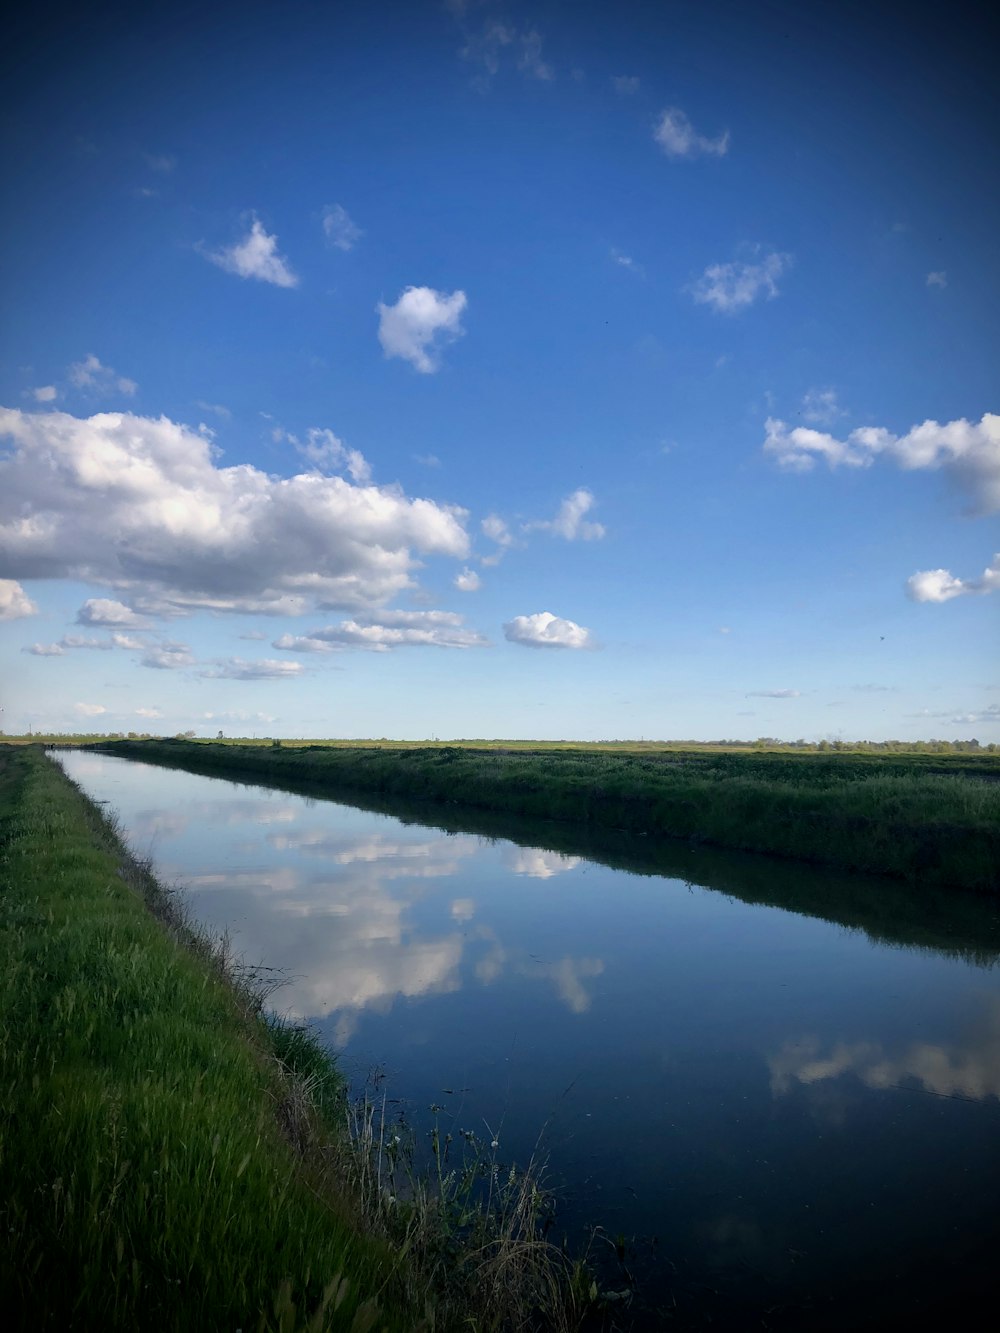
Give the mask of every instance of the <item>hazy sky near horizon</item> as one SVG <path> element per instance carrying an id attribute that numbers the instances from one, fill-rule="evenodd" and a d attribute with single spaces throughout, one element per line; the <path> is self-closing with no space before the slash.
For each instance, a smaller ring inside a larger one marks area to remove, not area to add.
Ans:
<path id="1" fill-rule="evenodd" d="M 491 0 L 206 4 L 25 10 L 6 48 L 1 129 L 9 204 L 1 262 L 7 314 L 0 338 L 0 661 L 4 728 L 324 736 L 608 738 L 1000 738 L 1000 443 L 997 82 L 983 8 L 847 3 L 495 3 Z"/>

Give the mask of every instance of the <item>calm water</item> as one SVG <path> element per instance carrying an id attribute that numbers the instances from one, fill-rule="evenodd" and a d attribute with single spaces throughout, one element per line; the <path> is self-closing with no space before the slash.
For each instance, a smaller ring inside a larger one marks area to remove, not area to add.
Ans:
<path id="1" fill-rule="evenodd" d="M 676 875 L 630 872 L 568 851 L 565 833 L 537 832 L 539 844 L 562 839 L 561 852 L 525 844 L 525 825 L 509 825 L 514 841 L 415 824 L 348 806 L 97 755 L 63 752 L 59 761 L 90 795 L 118 810 L 132 848 L 152 858 L 160 878 L 186 886 L 196 918 L 230 937 L 243 955 L 289 975 L 274 1007 L 314 1022 L 359 1083 L 375 1065 L 387 1071 L 390 1094 L 406 1099 L 418 1124 L 432 1102 L 447 1104 L 458 1126 L 495 1133 L 508 1160 L 527 1161 L 540 1135 L 561 1200 L 558 1229 L 577 1237 L 588 1223 L 632 1239 L 629 1263 L 642 1278 L 641 1326 L 816 1329 L 910 1326 L 920 1315 L 978 1328 L 967 1302 L 997 1296 L 1000 1181 L 1000 978 L 995 906 L 934 901 L 906 920 L 906 895 L 879 882 L 844 879 L 759 858 L 680 850 Z M 767 905 L 772 901 L 817 903 L 833 922 Z M 868 903 L 881 904 L 864 931 L 834 921 L 863 922 Z M 610 861 L 629 864 L 620 846 Z"/>

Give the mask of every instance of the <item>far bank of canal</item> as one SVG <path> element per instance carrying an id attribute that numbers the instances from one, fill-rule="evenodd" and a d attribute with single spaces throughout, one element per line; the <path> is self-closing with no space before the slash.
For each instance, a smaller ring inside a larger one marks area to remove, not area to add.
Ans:
<path id="1" fill-rule="evenodd" d="M 92 798 L 119 811 L 125 836 L 161 877 L 186 888 L 195 917 L 215 931 L 226 930 L 249 960 L 284 972 L 288 983 L 274 996 L 274 1006 L 309 1020 L 342 1051 L 345 1070 L 361 1080 L 372 1064 L 386 1072 L 390 1097 L 406 1097 L 411 1116 L 422 1127 L 489 1128 L 508 1160 L 527 1161 L 540 1140 L 561 1195 L 559 1227 L 579 1243 L 590 1223 L 627 1238 L 646 1313 L 654 1327 L 668 1313 L 681 1327 L 710 1315 L 717 1326 L 786 1328 L 884 1327 L 954 1312 L 958 1291 L 966 1302 L 993 1291 L 998 1234 L 994 1203 L 1000 1186 L 1000 977 L 996 902 L 956 896 L 953 921 L 899 891 L 888 919 L 882 883 L 750 856 L 689 852 L 681 876 L 604 865 L 599 845 L 576 849 L 547 828 L 493 821 L 490 837 L 93 753 L 60 753 L 61 764 Z M 797 903 L 862 929 L 769 905 Z M 606 859 L 629 864 L 619 845 Z"/>

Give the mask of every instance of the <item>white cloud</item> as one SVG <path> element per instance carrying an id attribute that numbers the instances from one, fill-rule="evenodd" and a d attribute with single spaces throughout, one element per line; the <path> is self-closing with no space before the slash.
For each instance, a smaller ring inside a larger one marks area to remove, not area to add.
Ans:
<path id="1" fill-rule="evenodd" d="M 59 643 L 44 644 L 42 643 L 36 643 L 28 647 L 22 648 L 22 652 L 38 656 L 60 656 L 65 655 L 66 651 L 64 647 Z"/>
<path id="2" fill-rule="evenodd" d="M 98 394 L 109 394 L 117 391 L 127 396 L 134 396 L 138 387 L 135 381 L 123 376 L 119 376 L 113 368 L 102 364 L 97 356 L 91 353 L 86 355 L 83 361 L 72 363 L 68 369 L 69 379 L 74 386 Z"/>
<path id="3" fill-rule="evenodd" d="M 480 67 L 480 72 L 472 82 L 484 92 L 490 85 L 492 78 L 497 74 L 506 55 L 514 56 L 517 67 L 521 72 L 540 81 L 549 82 L 554 78 L 554 71 L 551 65 L 542 59 L 542 37 L 536 29 L 519 30 L 499 21 L 488 21 L 478 33 L 467 33 L 465 44 L 459 52 L 460 58 Z"/>
<path id="4" fill-rule="evenodd" d="M 231 410 L 224 405 L 207 402 L 203 400 L 197 400 L 195 405 L 205 411 L 211 412 L 224 420 L 230 420 L 232 416 Z"/>
<path id="5" fill-rule="evenodd" d="M 239 658 L 229 658 L 200 673 L 203 677 L 248 680 L 284 679 L 300 675 L 304 669 L 301 663 L 293 661 L 289 662 L 273 659 L 262 659 L 251 661 Z"/>
<path id="6" fill-rule="evenodd" d="M 626 96 L 633 95 L 639 90 L 640 84 L 640 79 L 636 76 L 617 76 L 612 78 L 612 84 L 616 91 L 621 95 Z"/>
<path id="7" fill-rule="evenodd" d="M 140 661 L 140 665 L 151 669 L 170 670 L 179 669 L 193 665 L 195 659 L 188 646 L 180 643 L 169 642 L 148 646 Z"/>
<path id="8" fill-rule="evenodd" d="M 477 572 L 465 566 L 455 577 L 453 581 L 454 586 L 460 591 L 467 592 L 473 592 L 479 589 L 481 585 L 481 579 Z"/>
<path id="9" fill-rule="evenodd" d="M 413 586 L 417 557 L 438 554 L 466 562 L 470 551 L 463 510 L 422 499 L 409 499 L 396 487 L 355 486 L 343 478 L 310 473 L 283 478 L 270 476 L 249 465 L 218 467 L 208 435 L 169 420 L 114 413 L 80 419 L 61 412 L 31 413 L 0 409 L 0 436 L 16 446 L 0 462 L 0 542 L 8 571 L 21 578 L 73 578 L 128 592 L 132 607 L 148 614 L 178 614 L 195 608 L 300 615 L 316 608 L 368 609 Z M 33 610 L 18 585 L 6 586 L 7 618 Z"/>
<path id="10" fill-rule="evenodd" d="M 484 535 L 502 548 L 508 548 L 514 544 L 515 540 L 506 523 L 501 517 L 495 514 L 490 514 L 481 521 L 481 529 Z"/>
<path id="11" fill-rule="evenodd" d="M 697 132 L 685 113 L 678 108 L 672 107 L 663 111 L 653 130 L 653 137 L 667 155 L 674 159 L 692 158 L 703 155 L 724 156 L 728 151 L 730 139 L 729 131 L 725 130 L 715 139 L 709 138 Z"/>
<path id="12" fill-rule="evenodd" d="M 413 454 L 414 461 L 424 466 L 430 468 L 437 468 L 441 467 L 441 462 L 440 458 L 433 454 Z"/>
<path id="13" fill-rule="evenodd" d="M 322 227 L 328 243 L 334 247 L 346 252 L 351 250 L 364 233 L 354 222 L 340 203 L 324 207 L 322 215 Z"/>
<path id="14" fill-rule="evenodd" d="M 244 278 L 252 278 L 284 288 L 295 288 L 300 280 L 291 269 L 286 258 L 277 252 L 277 237 L 268 233 L 255 214 L 252 218 L 249 232 L 243 239 L 232 246 L 217 252 L 202 251 L 209 260 L 226 271 Z"/>
<path id="15" fill-rule="evenodd" d="M 177 162 L 175 156 L 168 154 L 151 154 L 145 153 L 144 156 L 147 164 L 151 170 L 163 174 L 170 174 L 176 167 Z"/>
<path id="16" fill-rule="evenodd" d="M 404 646 L 428 646 L 463 649 L 484 646 L 489 642 L 479 632 L 464 628 L 462 616 L 455 612 L 433 611 L 383 611 L 369 617 L 348 620 L 310 632 L 302 636 L 283 635 L 274 641 L 273 647 L 289 651 L 326 652 L 348 648 L 357 648 L 381 652 Z"/>
<path id="17" fill-rule="evenodd" d="M 928 287 L 935 286 L 943 289 L 948 286 L 946 271 L 932 271 L 927 274 L 926 283 Z"/>
<path id="18" fill-rule="evenodd" d="M 503 625 L 505 638 L 510 642 L 530 647 L 580 649 L 594 647 L 592 632 L 570 620 L 557 617 L 548 611 L 525 616 L 518 616 Z"/>
<path id="19" fill-rule="evenodd" d="M 303 445 L 293 436 L 288 436 L 300 454 L 321 469 L 327 471 L 346 471 L 357 484 L 366 486 L 371 480 L 371 467 L 359 450 L 349 448 L 328 428 L 310 428 L 307 433 L 307 441 Z"/>
<path id="20" fill-rule="evenodd" d="M 709 305 L 717 311 L 729 314 L 745 309 L 762 296 L 769 300 L 779 295 L 777 280 L 792 262 L 791 255 L 771 251 L 757 262 L 736 261 L 708 266 L 702 276 L 689 288 L 696 302 Z"/>
<path id="21" fill-rule="evenodd" d="M 98 627 L 115 628 L 144 628 L 146 624 L 131 608 L 117 600 L 97 598 L 87 600 L 77 611 L 76 624 Z"/>
<path id="22" fill-rule="evenodd" d="M 756 697 L 782 699 L 795 698 L 801 697 L 801 692 L 793 689 L 778 689 L 774 690 L 761 690 L 748 692 L 747 697 Z"/>
<path id="23" fill-rule="evenodd" d="M 386 357 L 398 357 L 411 362 L 422 374 L 434 373 L 439 367 L 440 344 L 444 341 L 453 341 L 465 334 L 460 320 L 467 305 L 466 294 L 459 289 L 448 295 L 428 287 L 411 287 L 405 289 L 394 306 L 387 306 L 380 302 L 377 307 L 380 318 L 378 336 Z"/>
<path id="24" fill-rule="evenodd" d="M 838 402 L 836 391 L 831 388 L 824 389 L 810 388 L 803 397 L 800 415 L 806 420 L 814 424 L 831 424 L 839 417 L 845 414 Z"/>
<path id="25" fill-rule="evenodd" d="M 520 34 L 520 54 L 518 60 L 518 69 L 541 81 L 551 81 L 554 77 L 554 71 L 551 65 L 541 59 L 542 39 L 538 31 L 533 29 Z"/>
<path id="26" fill-rule="evenodd" d="M 0 578 L 0 621 L 21 619 L 38 613 L 38 607 L 25 593 L 20 583 L 11 579 Z"/>
<path id="27" fill-rule="evenodd" d="M 149 646 L 147 642 L 135 636 L 116 631 L 106 637 L 93 637 L 71 634 L 65 634 L 60 641 L 60 646 L 65 649 L 80 650 L 111 651 L 115 648 L 133 651 L 145 651 Z"/>
<path id="28" fill-rule="evenodd" d="M 48 385 L 34 388 L 31 393 L 36 402 L 43 403 L 54 401 L 59 394 L 55 386 Z"/>
<path id="29" fill-rule="evenodd" d="M 830 466 L 867 467 L 879 456 L 884 456 L 905 470 L 943 470 L 949 479 L 971 496 L 973 514 L 988 514 L 1000 510 L 1000 415 L 986 413 L 978 424 L 961 418 L 944 424 L 929 419 L 900 437 L 881 427 L 864 427 L 854 430 L 843 440 L 805 427 L 788 430 L 784 422 L 774 418 L 767 419 L 764 452 L 773 456 L 781 467 L 797 471 L 809 471 L 820 457 Z"/>
<path id="30" fill-rule="evenodd" d="M 81 702 L 77 702 L 74 706 L 75 711 L 81 716 L 88 717 L 92 717 L 99 716 L 106 713 L 107 709 L 103 705 Z"/>
<path id="31" fill-rule="evenodd" d="M 644 276 L 645 271 L 642 265 L 629 256 L 614 248 L 610 251 L 613 262 L 638 276 Z"/>
<path id="32" fill-rule="evenodd" d="M 150 708 L 140 707 L 134 710 L 135 716 L 150 719 L 157 719 L 162 718 L 163 714 L 159 709 L 154 707 Z"/>
<path id="33" fill-rule="evenodd" d="M 963 580 L 952 575 L 947 569 L 937 569 L 918 572 L 907 580 L 906 590 L 909 597 L 916 602 L 944 602 L 959 596 L 971 594 L 986 594 L 1000 589 L 1000 553 L 996 553 L 990 566 L 985 569 L 979 578 Z"/>
<path id="34" fill-rule="evenodd" d="M 534 530 L 547 531 L 568 541 L 601 539 L 605 534 L 605 529 L 602 524 L 585 521 L 584 516 L 595 505 L 595 499 L 591 492 L 582 488 L 577 490 L 563 500 L 555 517 L 547 521 L 535 521 L 524 525 L 525 531 Z"/>

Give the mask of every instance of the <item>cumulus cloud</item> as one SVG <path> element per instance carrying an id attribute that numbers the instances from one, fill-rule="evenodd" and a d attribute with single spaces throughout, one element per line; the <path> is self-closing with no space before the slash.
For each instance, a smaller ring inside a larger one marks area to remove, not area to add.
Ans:
<path id="1" fill-rule="evenodd" d="M 594 647 L 592 632 L 570 620 L 558 617 L 549 612 L 541 612 L 530 615 L 518 616 L 503 625 L 505 638 L 510 642 L 537 648 L 547 648 L 584 649 Z"/>
<path id="2" fill-rule="evenodd" d="M 927 274 L 926 281 L 926 285 L 929 287 L 935 286 L 941 288 L 947 287 L 947 273 L 944 271 L 933 271 Z"/>
<path id="3" fill-rule="evenodd" d="M 386 358 L 397 357 L 411 362 L 420 373 L 430 374 L 439 370 L 441 345 L 465 335 L 460 319 L 467 305 L 467 296 L 461 289 L 448 294 L 424 286 L 406 288 L 394 306 L 378 303 L 379 323 L 378 337 Z"/>
<path id="4" fill-rule="evenodd" d="M 76 387 L 97 394 L 109 394 L 117 391 L 127 396 L 134 396 L 138 387 L 135 381 L 127 377 L 119 375 L 112 367 L 103 365 L 97 356 L 91 353 L 84 357 L 82 361 L 72 363 L 68 369 L 69 381 Z M 42 399 L 38 401 L 52 401 Z"/>
<path id="5" fill-rule="evenodd" d="M 472 592 L 478 590 L 481 585 L 481 579 L 477 572 L 467 567 L 458 572 L 453 581 L 454 585 L 459 591 L 468 592 Z"/>
<path id="6" fill-rule="evenodd" d="M 980 577 L 966 580 L 954 576 L 948 570 L 940 569 L 921 571 L 913 575 L 907 580 L 906 589 L 908 596 L 916 602 L 944 602 L 960 596 L 971 594 L 986 594 L 1000 589 L 1000 553 L 996 553 L 990 566 L 985 569 Z"/>
<path id="7" fill-rule="evenodd" d="M 22 652 L 38 656 L 60 656 L 65 655 L 66 649 L 59 643 L 44 644 L 42 643 L 36 643 L 30 646 L 22 648 Z"/>
<path id="8" fill-rule="evenodd" d="M 180 643 L 165 642 L 147 647 L 140 661 L 140 665 L 148 668 L 164 670 L 171 670 L 178 669 L 193 665 L 195 659 L 188 646 Z"/>
<path id="9" fill-rule="evenodd" d="M 226 271 L 244 278 L 251 278 L 284 288 L 295 288 L 300 280 L 290 267 L 286 258 L 278 253 L 276 235 L 269 234 L 257 217 L 253 214 L 249 232 L 243 239 L 220 251 L 202 251 L 207 259 Z"/>
<path id="10" fill-rule="evenodd" d="M 106 707 L 101 705 L 83 702 L 78 702 L 74 704 L 74 709 L 80 716 L 89 717 L 99 716 L 107 712 Z"/>
<path id="11" fill-rule="evenodd" d="M 462 510 L 423 499 L 410 500 L 396 487 L 357 486 L 340 477 L 310 473 L 281 479 L 250 466 L 218 467 L 209 434 L 168 420 L 115 413 L 80 419 L 61 412 L 31 413 L 0 409 L 0 437 L 15 446 L 0 462 L 0 541 L 9 573 L 21 578 L 73 578 L 126 592 L 133 607 L 148 614 L 178 614 L 194 608 L 299 615 L 319 607 L 354 611 L 380 605 L 411 585 L 418 556 L 443 555 L 467 561 L 469 544 Z M 34 610 L 17 584 L 0 584 L 0 615 L 29 614 Z"/>
<path id="12" fill-rule="evenodd" d="M 20 583 L 12 579 L 0 578 L 0 621 L 11 620 L 22 618 L 37 614 L 38 610 L 37 606 L 25 593 Z"/>
<path id="13" fill-rule="evenodd" d="M 782 468 L 797 471 L 809 471 L 820 458 L 830 467 L 868 467 L 881 455 L 904 470 L 940 470 L 971 497 L 973 514 L 987 514 L 1000 511 L 1000 415 L 986 412 L 979 423 L 959 419 L 943 424 L 929 419 L 900 437 L 881 427 L 860 427 L 843 439 L 801 426 L 789 430 L 782 420 L 767 418 L 764 452 L 772 456 Z"/>
<path id="14" fill-rule="evenodd" d="M 404 646 L 430 646 L 462 649 L 487 645 L 488 640 L 478 632 L 464 627 L 462 616 L 455 612 L 435 611 L 384 611 L 370 617 L 348 620 L 310 632 L 301 636 L 283 635 L 274 641 L 273 647 L 289 651 L 327 652 L 349 648 L 358 648 L 381 652 Z"/>
<path id="15" fill-rule="evenodd" d="M 87 600 L 78 610 L 76 618 L 77 624 L 110 628 L 144 628 L 146 624 L 132 609 L 118 600 L 97 598 Z"/>
<path id="16" fill-rule="evenodd" d="M 586 521 L 584 517 L 596 503 L 592 492 L 582 488 L 577 490 L 563 500 L 553 520 L 531 522 L 524 525 L 526 531 L 531 530 L 547 531 L 568 541 L 601 539 L 605 534 L 605 529 L 602 524 Z"/>
<path id="17" fill-rule="evenodd" d="M 216 678 L 240 680 L 259 680 L 291 678 L 300 675 L 304 669 L 300 662 L 269 659 L 262 659 L 251 661 L 235 657 L 221 661 L 199 673 L 206 678 Z"/>
<path id="18" fill-rule="evenodd" d="M 351 250 L 363 234 L 340 203 L 324 207 L 322 215 L 322 227 L 328 243 L 332 246 L 346 252 Z"/>
<path id="19" fill-rule="evenodd" d="M 728 314 L 735 313 L 748 307 L 761 297 L 770 300 L 779 294 L 777 279 L 785 272 L 792 262 L 791 256 L 785 253 L 771 252 L 752 262 L 736 261 L 708 266 L 701 278 L 691 285 L 690 290 L 696 302 L 709 305 L 717 311 Z"/>
<path id="20" fill-rule="evenodd" d="M 662 112 L 653 130 L 653 137 L 669 158 L 676 159 L 689 159 L 704 155 L 723 157 L 728 152 L 730 139 L 729 131 L 725 130 L 714 139 L 705 136 L 696 131 L 686 114 L 677 107 L 671 107 Z"/>
<path id="21" fill-rule="evenodd" d="M 45 403 L 54 401 L 58 397 L 58 392 L 55 386 L 51 385 L 37 387 L 31 390 L 31 393 L 36 402 Z"/>
<path id="22" fill-rule="evenodd" d="M 796 698 L 800 697 L 801 692 L 793 689 L 777 689 L 773 690 L 761 690 L 748 692 L 747 697 L 757 697 L 781 699 Z"/>
<path id="23" fill-rule="evenodd" d="M 150 719 L 157 719 L 162 718 L 163 714 L 158 708 L 153 707 L 151 708 L 140 707 L 134 710 L 135 716 Z"/>

